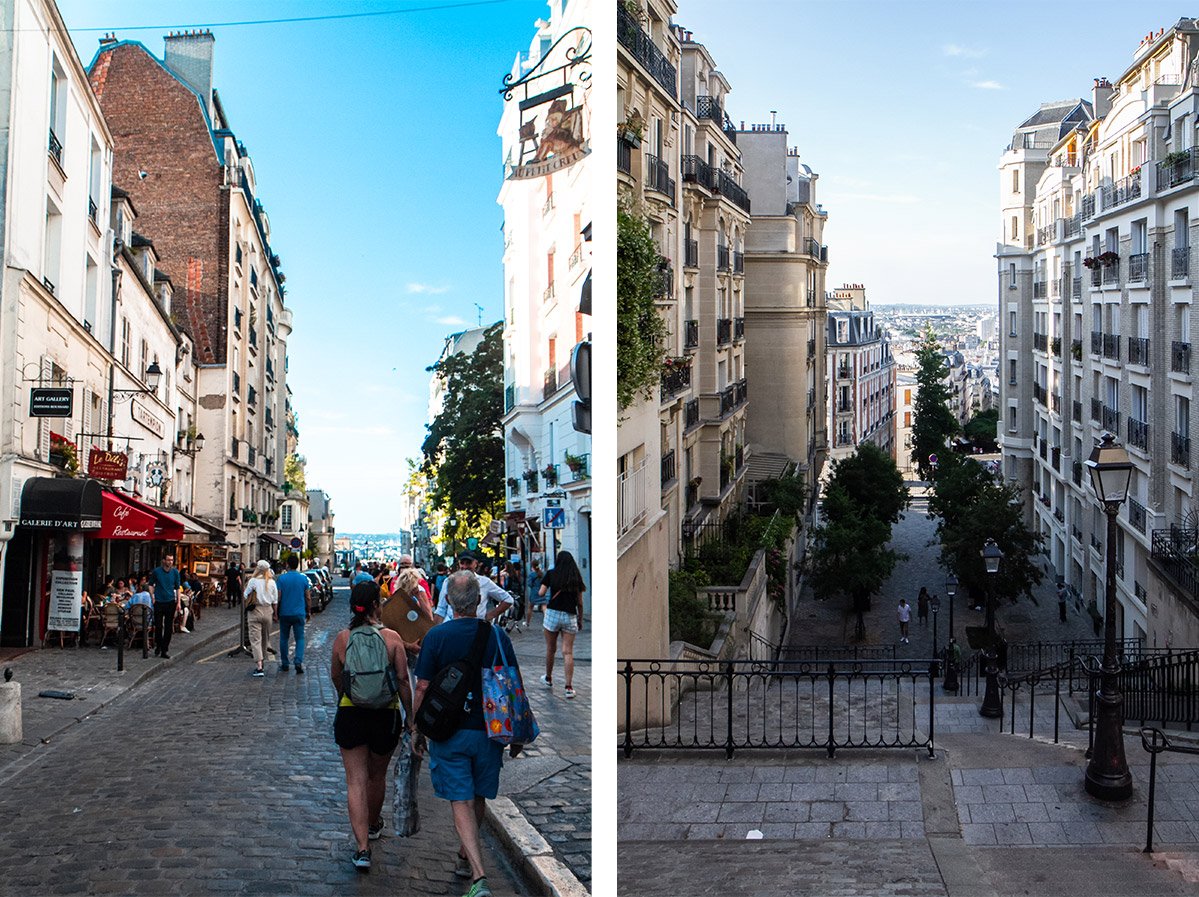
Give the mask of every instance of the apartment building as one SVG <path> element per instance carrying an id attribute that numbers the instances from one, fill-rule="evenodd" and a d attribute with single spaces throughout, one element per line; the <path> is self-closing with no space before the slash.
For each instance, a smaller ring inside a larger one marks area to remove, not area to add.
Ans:
<path id="1" fill-rule="evenodd" d="M 226 530 L 233 548 L 228 559 L 246 562 L 269 552 L 268 521 L 278 513 L 286 445 L 285 423 L 289 409 L 285 384 L 287 339 L 291 331 L 291 311 L 284 307 L 285 278 L 270 240 L 270 222 L 256 188 L 253 161 L 234 133 L 213 82 L 214 37 L 209 30 L 168 34 L 161 61 L 139 42 L 105 37 L 87 72 L 97 99 L 115 134 L 113 175 L 139 210 L 139 231 L 152 240 L 160 254 L 158 265 L 174 286 L 176 319 L 192 339 L 198 367 L 196 428 L 205 435 L 208 448 L 197 457 L 196 513 Z"/>
<path id="2" fill-rule="evenodd" d="M 1090 97 L 1045 104 L 1018 127 L 1000 162 L 1003 239 L 997 249 L 1000 320 L 1000 432 L 1005 474 L 1026 487 L 1030 521 L 1044 536 L 1054 572 L 1103 610 L 1106 520 L 1082 466 L 1101 433 L 1111 431 L 1126 448 L 1134 465 L 1129 497 L 1120 513 L 1116 547 L 1120 637 L 1140 637 L 1157 646 L 1199 643 L 1194 547 L 1197 524 L 1189 414 L 1195 391 L 1191 370 L 1194 220 L 1199 213 L 1199 151 L 1195 147 L 1197 73 L 1193 61 L 1199 48 L 1199 24 L 1184 18 L 1174 26 L 1144 37 L 1119 78 L 1094 80 Z"/>
<path id="3" fill-rule="evenodd" d="M 851 455 L 859 445 L 870 441 L 896 459 L 895 422 L 895 386 L 897 371 L 887 331 L 877 325 L 861 284 L 847 284 L 833 291 L 828 301 L 827 331 L 829 382 L 829 429 L 832 436 L 830 459 L 835 460 Z"/>
<path id="4" fill-rule="evenodd" d="M 334 521 L 335 515 L 332 508 L 330 495 L 322 489 L 307 489 L 309 530 L 312 535 L 314 553 L 320 565 L 333 566 L 336 537 Z"/>

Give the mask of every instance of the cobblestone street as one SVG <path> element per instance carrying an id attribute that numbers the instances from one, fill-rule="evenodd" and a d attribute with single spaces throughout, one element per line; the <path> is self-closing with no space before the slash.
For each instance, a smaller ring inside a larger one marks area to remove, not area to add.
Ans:
<path id="1" fill-rule="evenodd" d="M 358 875 L 350 865 L 351 841 L 345 811 L 344 776 L 332 733 L 334 693 L 327 666 L 330 638 L 348 619 L 343 589 L 333 604 L 310 624 L 305 675 L 281 674 L 271 662 L 265 679 L 252 679 L 249 657 L 226 658 L 230 645 L 221 640 L 167 665 L 166 669 L 39 747 L 9 759 L 0 798 L 7 836 L 0 842 L 1 894 L 442 894 L 460 894 L 465 888 L 452 874 L 454 836 L 448 805 L 433 796 L 426 771 L 422 771 L 420 798 L 422 832 L 408 840 L 386 835 L 373 846 L 374 868 L 369 876 Z M 501 850 L 489 843 L 485 861 L 496 894 L 526 894 Z M 54 702 L 53 711 L 63 714 L 73 702 Z M 519 760 L 506 766 L 501 791 L 509 777 Z M 20 657 L 12 665 L 21 678 Z"/>

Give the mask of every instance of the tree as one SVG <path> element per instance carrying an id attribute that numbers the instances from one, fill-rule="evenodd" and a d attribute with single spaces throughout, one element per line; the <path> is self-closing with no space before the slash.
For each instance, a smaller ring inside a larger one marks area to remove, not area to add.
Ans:
<path id="1" fill-rule="evenodd" d="M 649 399 L 660 382 L 665 354 L 664 349 L 667 331 L 665 322 L 657 310 L 655 302 L 662 294 L 663 280 L 659 254 L 648 221 L 622 202 L 618 205 L 617 232 L 617 397 L 619 410 L 623 411 L 640 398 Z"/>
<path id="2" fill-rule="evenodd" d="M 923 480 L 930 479 L 931 465 L 928 457 L 933 454 L 943 455 L 947 439 L 957 431 L 958 424 L 949 406 L 950 392 L 944 381 L 945 371 L 945 358 L 940 345 L 930 327 L 925 333 L 924 338 L 916 354 L 918 363 L 917 378 L 918 390 L 914 407 L 914 419 L 912 427 L 913 460 Z"/>
<path id="3" fill-rule="evenodd" d="M 420 469 L 428 479 L 430 506 L 455 516 L 457 532 L 482 530 L 493 516 L 502 514 L 504 485 L 502 349 L 502 322 L 486 329 L 482 340 L 473 352 L 449 355 L 427 369 L 445 382 L 444 408 L 428 426 L 428 434 L 422 445 L 423 461 Z"/>
<path id="4" fill-rule="evenodd" d="M 1036 560 L 1042 549 L 1043 537 L 1025 527 L 1020 487 L 999 481 L 979 463 L 968 457 L 949 455 L 938 465 L 929 502 L 930 514 L 938 518 L 937 530 L 941 543 L 941 563 L 956 575 L 961 585 L 972 597 L 986 595 L 987 629 L 993 629 L 996 600 L 1001 596 L 1031 595 L 1033 587 L 1041 582 L 1043 573 Z M 988 538 L 993 538 L 1003 554 L 998 573 L 987 574 L 981 554 Z"/>
<path id="5" fill-rule="evenodd" d="M 997 448 L 997 434 L 999 411 L 993 408 L 979 413 L 972 418 L 964 427 L 964 434 L 976 446 L 987 452 L 994 452 Z"/>
<path id="6" fill-rule="evenodd" d="M 303 455 L 289 454 L 284 458 L 284 478 L 285 492 L 294 491 L 302 493 L 306 491 L 306 460 Z"/>
<path id="7" fill-rule="evenodd" d="M 859 640 L 865 637 L 864 612 L 870 607 L 870 600 L 891 574 L 901 555 L 889 547 L 892 526 L 908 503 L 907 490 L 893 460 L 873 444 L 863 444 L 853 455 L 834 463 L 821 505 L 824 522 L 813 531 L 813 544 L 808 554 L 807 565 L 813 588 L 820 595 L 844 594 L 849 596 L 857 616 L 856 635 Z"/>

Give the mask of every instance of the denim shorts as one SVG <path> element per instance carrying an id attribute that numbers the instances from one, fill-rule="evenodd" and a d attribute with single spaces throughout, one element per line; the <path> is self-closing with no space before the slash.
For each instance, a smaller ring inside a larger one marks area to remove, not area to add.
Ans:
<path id="1" fill-rule="evenodd" d="M 428 741 L 430 775 L 436 796 L 451 801 L 467 801 L 479 797 L 493 800 L 497 795 L 502 764 L 503 746 L 490 740 L 483 729 L 460 729 L 450 739 L 440 742 Z"/>
<path id="2" fill-rule="evenodd" d="M 578 633 L 577 617 L 575 613 L 547 609 L 544 616 L 543 627 L 546 631 L 556 632 Z"/>

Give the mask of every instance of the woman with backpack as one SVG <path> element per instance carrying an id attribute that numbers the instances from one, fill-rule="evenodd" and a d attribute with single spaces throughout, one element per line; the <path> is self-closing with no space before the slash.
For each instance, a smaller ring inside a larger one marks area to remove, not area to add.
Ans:
<path id="1" fill-rule="evenodd" d="M 270 562 L 264 559 L 258 561 L 253 575 L 246 584 L 245 595 L 248 635 L 256 667 L 253 676 L 257 678 L 264 678 L 263 665 L 272 623 L 277 618 L 278 592 Z"/>
<path id="2" fill-rule="evenodd" d="M 417 736 L 413 721 L 411 688 L 403 640 L 398 633 L 383 627 L 379 617 L 380 603 L 379 585 L 372 580 L 354 585 L 349 598 L 353 615 L 348 628 L 338 633 L 332 645 L 331 676 L 339 697 L 334 724 L 334 738 L 340 749 L 346 776 L 348 813 L 357 849 L 351 861 L 360 874 L 369 872 L 371 863 L 370 841 L 380 838 L 383 827 L 382 808 L 384 804 L 387 768 L 407 720 L 415 748 Z"/>
<path id="3" fill-rule="evenodd" d="M 575 636 L 582 629 L 584 620 L 583 593 L 586 587 L 578 567 L 570 552 L 563 550 L 557 554 L 553 568 L 546 573 L 539 590 L 539 596 L 550 596 L 544 615 L 543 624 L 546 643 L 546 673 L 540 678 L 544 685 L 552 688 L 553 669 L 559 634 L 562 636 L 565 673 L 565 698 L 572 699 L 576 696 L 572 685 L 574 668 L 573 647 Z"/>

